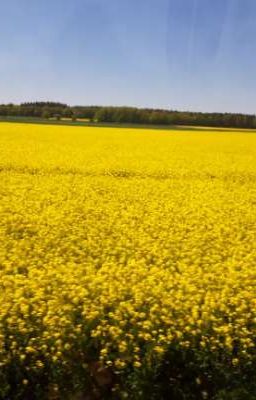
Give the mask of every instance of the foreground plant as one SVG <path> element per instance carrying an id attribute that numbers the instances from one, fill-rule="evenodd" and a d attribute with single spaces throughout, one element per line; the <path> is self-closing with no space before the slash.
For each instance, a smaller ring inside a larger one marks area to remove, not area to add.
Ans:
<path id="1" fill-rule="evenodd" d="M 255 166 L 256 138 L 255 134 L 170 132 L 117 129 L 56 127 L 3 124 L 0 128 L 0 149 L 2 154 L 0 190 L 1 196 L 0 305 L 0 398 L 23 399 L 28 398 L 43 399 L 80 398 L 179 399 L 241 399 L 256 395 L 255 382 L 256 272 L 256 235 L 255 222 L 256 209 Z"/>

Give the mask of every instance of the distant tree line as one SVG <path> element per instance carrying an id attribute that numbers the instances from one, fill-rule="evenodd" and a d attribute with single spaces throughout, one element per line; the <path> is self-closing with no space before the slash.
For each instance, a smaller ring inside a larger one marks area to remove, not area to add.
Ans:
<path id="1" fill-rule="evenodd" d="M 84 107 L 80 106 L 76 106 L 72 107 L 62 103 L 54 102 L 29 102 L 25 103 L 22 103 L 18 105 L 12 104 L 4 104 L 0 105 L 0 116 L 6 116 L 4 117 L 12 116 L 27 117 L 50 118 L 84 118 L 92 120 L 95 117 L 96 111 L 101 107 L 91 106 Z"/>
<path id="2" fill-rule="evenodd" d="M 228 113 L 211 113 L 191 112 L 179 111 L 156 109 L 128 107 L 113 107 L 91 106 L 70 106 L 66 104 L 55 102 L 30 102 L 17 105 L 13 104 L 4 104 L 0 105 L 0 116 L 10 117 L 15 116 L 26 117 L 55 118 L 59 119 L 63 118 L 82 119 L 88 119 L 92 122 L 109 123 L 115 123 L 165 125 L 197 125 L 217 127 L 254 128 L 256 128 L 256 115 L 252 115 Z"/>

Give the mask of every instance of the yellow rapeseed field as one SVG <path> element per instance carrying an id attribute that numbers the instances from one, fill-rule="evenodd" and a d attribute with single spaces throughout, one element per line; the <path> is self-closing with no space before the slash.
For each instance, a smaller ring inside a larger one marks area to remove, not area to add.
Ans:
<path id="1" fill-rule="evenodd" d="M 100 128 L 0 123 L 0 130 L 0 348 L 0 398 L 4 398 L 14 388 L 21 391 L 41 380 L 57 394 L 61 387 L 60 379 L 69 381 L 79 368 L 87 379 L 96 374 L 92 366 L 96 365 L 114 375 L 105 379 L 114 382 L 110 389 L 117 392 L 122 375 L 141 373 L 161 364 L 171 349 L 190 350 L 202 357 L 220 358 L 231 369 L 238 369 L 240 365 L 255 366 L 256 310 L 256 133 L 211 131 Z M 118 398 L 128 394 L 121 391 Z"/>

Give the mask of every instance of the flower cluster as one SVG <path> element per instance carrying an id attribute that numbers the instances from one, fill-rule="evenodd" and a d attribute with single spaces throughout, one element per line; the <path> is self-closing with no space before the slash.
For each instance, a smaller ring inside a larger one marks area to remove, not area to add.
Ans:
<path id="1" fill-rule="evenodd" d="M 95 361 L 103 368 L 108 368 L 114 375 L 153 367 L 167 356 L 170 348 L 190 349 L 199 355 L 215 358 L 221 357 L 232 369 L 242 365 L 256 365 L 255 343 L 256 331 L 256 135 L 252 133 L 227 132 L 173 131 L 23 125 L 2 123 L 0 127 L 0 211 L 1 215 L 0 230 L 0 358 L 2 386 L 9 393 L 10 371 L 17 371 L 15 385 L 20 386 L 35 385 L 33 379 L 48 376 L 48 381 L 58 390 L 53 371 L 58 371 L 64 378 L 79 367 L 90 377 Z"/>

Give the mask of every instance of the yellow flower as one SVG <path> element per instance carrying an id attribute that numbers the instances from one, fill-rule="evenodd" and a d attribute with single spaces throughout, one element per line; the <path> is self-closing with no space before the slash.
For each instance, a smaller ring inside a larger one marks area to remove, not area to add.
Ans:
<path id="1" fill-rule="evenodd" d="M 136 361 L 135 360 L 133 364 L 135 368 L 140 368 L 142 364 L 140 363 L 142 362 Z"/>
<path id="2" fill-rule="evenodd" d="M 86 370 L 91 371 L 92 366 L 89 360 L 92 353 L 100 364 L 114 372 L 159 362 L 169 349 L 190 350 L 194 353 L 220 355 L 235 367 L 244 363 L 255 363 L 254 345 L 256 313 L 255 278 L 256 252 L 255 237 L 256 205 L 255 201 L 256 135 L 237 132 L 213 132 L 161 130 L 33 125 L 0 123 L 0 208 L 1 216 L 0 239 L 0 361 L 10 371 L 13 363 L 20 364 L 21 372 L 44 368 L 58 362 L 67 373 L 77 361 Z M 237 350 L 236 357 L 232 359 L 235 345 Z"/>

